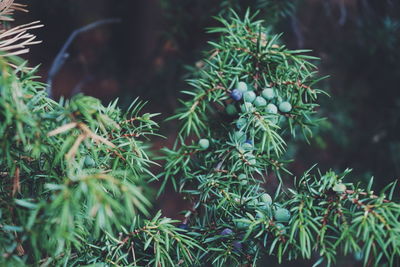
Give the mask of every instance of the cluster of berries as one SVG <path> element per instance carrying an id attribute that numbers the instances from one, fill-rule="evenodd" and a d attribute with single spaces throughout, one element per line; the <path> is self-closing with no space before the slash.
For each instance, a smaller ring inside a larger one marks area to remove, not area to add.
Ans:
<path id="1" fill-rule="evenodd" d="M 279 113 L 287 113 L 291 111 L 292 107 L 291 103 L 287 101 L 283 101 L 281 97 L 277 93 L 276 89 L 269 87 L 258 92 L 241 80 L 237 84 L 236 88 L 231 91 L 231 98 L 237 102 L 243 100 L 243 103 L 239 106 L 242 113 L 253 112 L 257 110 L 264 112 L 275 117 L 268 117 L 271 121 L 277 122 L 279 118 L 275 115 Z M 237 141 L 240 145 L 239 151 L 243 154 L 248 165 L 256 165 L 256 157 L 252 154 L 252 150 L 254 150 L 254 146 L 253 141 L 248 139 L 244 129 L 248 121 L 245 117 L 242 116 L 236 120 L 236 126 L 238 130 L 233 133 L 233 140 Z M 239 103 L 234 103 L 226 105 L 226 110 L 227 114 L 233 116 L 237 115 L 238 111 L 236 107 Z"/>
<path id="2" fill-rule="evenodd" d="M 268 225 L 274 225 L 275 229 L 279 231 L 280 234 L 285 233 L 285 225 L 282 223 L 287 223 L 290 219 L 290 213 L 287 209 L 279 207 L 272 207 L 272 203 L 273 201 L 270 195 L 264 192 L 259 199 L 253 199 L 246 201 L 248 205 L 256 209 L 255 219 L 258 220 L 262 219 L 267 221 L 271 220 L 275 223 Z M 238 219 L 235 223 L 235 231 L 230 228 L 224 228 L 220 233 L 220 235 L 226 237 L 231 237 L 233 240 L 232 245 L 234 252 L 241 252 L 243 247 L 242 241 L 243 231 L 248 231 L 252 222 L 248 220 L 244 219 Z"/>
<path id="3" fill-rule="evenodd" d="M 250 90 L 245 82 L 239 82 L 234 90 L 233 89 L 230 95 L 233 100 L 238 101 L 243 99 L 244 103 L 240 106 L 241 112 L 251 112 L 256 110 L 256 108 L 264 108 L 267 113 L 276 114 L 278 113 L 278 110 L 283 113 L 289 113 L 292 109 L 292 105 L 287 101 L 283 101 L 280 96 L 278 96 L 273 88 L 267 88 L 262 90 L 261 94 L 257 96 L 256 91 Z M 234 115 L 238 112 L 234 104 L 229 104 L 226 108 L 226 112 L 230 115 Z"/>
<path id="4" fill-rule="evenodd" d="M 285 234 L 285 223 L 289 222 L 291 215 L 289 210 L 279 207 L 273 207 L 273 201 L 270 195 L 264 192 L 259 198 L 251 199 L 245 199 L 244 201 L 248 207 L 256 211 L 255 220 L 263 220 L 274 227 L 273 229 L 277 230 L 279 234 Z M 244 218 L 239 218 L 238 220 L 234 220 L 234 227 L 227 227 L 222 229 L 218 234 L 221 238 L 230 240 L 234 252 L 239 253 L 243 252 L 244 244 L 249 249 L 255 249 L 256 244 L 249 245 L 248 243 L 253 241 L 243 241 L 244 233 L 250 229 L 250 225 L 254 222 Z M 177 226 L 182 232 L 190 232 L 190 226 L 186 223 L 182 223 Z M 240 202 L 239 197 L 234 201 Z M 249 250 L 246 252 L 252 254 Z M 275 223 L 270 224 L 271 221 Z"/>
<path id="5" fill-rule="evenodd" d="M 251 112 L 262 109 L 267 113 L 275 115 L 279 112 L 284 113 L 289 113 L 292 109 L 292 105 L 287 101 L 282 101 L 281 97 L 277 95 L 275 89 L 269 88 L 262 90 L 259 96 L 254 90 L 250 90 L 246 83 L 240 81 L 231 93 L 231 98 L 237 102 L 243 100 L 243 103 L 239 106 L 242 113 Z M 255 212 L 255 220 L 273 221 L 274 228 L 280 233 L 285 233 L 285 225 L 282 223 L 287 223 L 290 219 L 290 211 L 284 208 L 273 206 L 273 200 L 269 194 L 265 193 L 258 198 L 245 200 L 246 204 Z M 218 234 L 223 238 L 229 238 L 234 252 L 238 253 L 243 252 L 243 231 L 247 231 L 252 223 L 252 222 L 243 218 L 234 222 L 234 227 L 222 229 Z M 254 149 L 253 141 L 248 139 L 243 129 L 247 123 L 247 119 L 242 117 L 236 120 L 236 126 L 238 130 L 234 132 L 233 137 L 240 145 L 239 149 L 244 155 L 248 163 L 251 165 L 256 165 L 256 158 L 252 152 Z M 198 142 L 198 147 L 202 150 L 207 150 L 210 145 L 210 140 L 202 138 Z M 237 115 L 238 112 L 235 103 L 227 105 L 226 112 L 232 116 Z M 247 185 L 248 178 L 244 173 L 237 176 L 241 186 Z M 184 223 L 177 226 L 184 231 L 190 231 L 188 224 Z"/>

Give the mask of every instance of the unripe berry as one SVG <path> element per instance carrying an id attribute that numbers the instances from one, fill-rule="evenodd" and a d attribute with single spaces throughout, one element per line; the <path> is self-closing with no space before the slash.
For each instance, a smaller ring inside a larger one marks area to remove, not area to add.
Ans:
<path id="1" fill-rule="evenodd" d="M 268 104 L 266 108 L 266 112 L 274 114 L 277 114 L 278 110 L 278 109 L 275 104 L 269 103 L 271 104 Z"/>
<path id="2" fill-rule="evenodd" d="M 265 214 L 262 212 L 258 210 L 257 209 L 255 217 L 257 220 L 260 219 L 264 219 L 265 218 Z"/>
<path id="3" fill-rule="evenodd" d="M 150 113 L 147 113 L 143 114 L 142 118 L 145 120 L 150 120 L 151 118 L 151 114 Z"/>
<path id="4" fill-rule="evenodd" d="M 243 97 L 244 101 L 250 103 L 254 102 L 254 101 L 256 98 L 256 94 L 252 91 L 246 91 L 243 95 Z"/>
<path id="5" fill-rule="evenodd" d="M 289 102 L 285 101 L 279 104 L 279 110 L 284 113 L 290 112 L 292 110 L 292 106 Z"/>
<path id="6" fill-rule="evenodd" d="M 199 142 L 199 146 L 203 149 L 205 150 L 209 148 L 209 144 L 210 144 L 208 139 L 200 139 Z"/>
<path id="7" fill-rule="evenodd" d="M 250 243 L 247 247 L 246 245 L 247 249 L 247 253 L 251 255 L 256 255 L 257 253 L 258 247 L 256 243 L 251 241 L 250 242 Z"/>
<path id="8" fill-rule="evenodd" d="M 278 221 L 285 222 L 289 221 L 290 217 L 290 211 L 284 208 L 276 208 L 274 214 L 275 219 Z"/>
<path id="9" fill-rule="evenodd" d="M 240 174 L 238 177 L 239 182 L 240 180 L 241 185 L 246 185 L 247 183 L 247 178 L 246 174 Z"/>
<path id="10" fill-rule="evenodd" d="M 262 95 L 265 99 L 270 100 L 274 98 L 275 97 L 275 93 L 273 89 L 267 88 L 269 89 L 265 89 L 262 91 Z"/>
<path id="11" fill-rule="evenodd" d="M 242 144 L 241 147 L 243 150 L 248 151 L 253 150 L 253 145 L 245 142 L 245 143 Z"/>
<path id="12" fill-rule="evenodd" d="M 246 138 L 246 134 L 244 132 L 240 131 L 236 131 L 234 134 L 234 136 L 235 140 L 236 140 L 241 143 L 244 142 L 245 142 Z"/>
<path id="13" fill-rule="evenodd" d="M 243 95 L 243 93 L 237 89 L 235 89 L 233 90 L 232 91 L 230 95 L 233 100 L 238 101 L 242 99 Z"/>
<path id="14" fill-rule="evenodd" d="M 96 164 L 92 157 L 88 156 L 86 156 L 84 162 L 85 166 L 90 168 L 95 167 Z"/>
<path id="15" fill-rule="evenodd" d="M 364 258 L 364 253 L 361 251 L 356 252 L 354 253 L 354 257 L 356 261 L 362 261 Z"/>
<path id="16" fill-rule="evenodd" d="M 256 159 L 254 155 L 250 152 L 251 153 L 246 153 L 245 156 L 246 159 L 250 165 L 256 165 Z"/>
<path id="17" fill-rule="evenodd" d="M 265 99 L 263 97 L 257 96 L 254 101 L 254 105 L 257 107 L 262 107 L 267 105 L 267 103 Z"/>
<path id="18" fill-rule="evenodd" d="M 232 244 L 233 246 L 233 250 L 236 252 L 241 252 L 243 247 L 241 242 L 236 240 L 236 242 L 235 240 Z"/>
<path id="19" fill-rule="evenodd" d="M 231 229 L 227 228 L 226 228 L 222 230 L 220 234 L 221 235 L 225 236 L 233 234 L 233 231 Z"/>
<path id="20" fill-rule="evenodd" d="M 246 125 L 247 121 L 245 118 L 239 118 L 236 122 L 236 127 L 239 129 L 241 129 Z"/>
<path id="21" fill-rule="evenodd" d="M 237 89 L 243 93 L 247 91 L 248 89 L 248 87 L 246 83 L 244 82 L 239 82 L 237 85 Z"/>
<path id="22" fill-rule="evenodd" d="M 267 216 L 271 216 L 271 206 L 269 204 L 265 204 L 263 201 L 261 204 L 260 202 L 257 208 L 265 214 L 270 214 Z"/>
<path id="23" fill-rule="evenodd" d="M 242 106 L 241 104 L 241 111 L 244 112 L 254 112 L 255 110 L 254 106 L 250 103 L 249 102 L 245 102 Z"/>
<path id="24" fill-rule="evenodd" d="M 280 232 L 281 234 L 285 234 L 286 232 L 285 226 L 281 223 L 277 223 L 275 226 Z"/>
<path id="25" fill-rule="evenodd" d="M 240 174 L 238 177 L 239 180 L 246 180 L 247 178 L 246 174 Z"/>
<path id="26" fill-rule="evenodd" d="M 339 184 L 335 184 L 333 188 L 332 187 L 333 191 L 340 193 L 345 192 L 346 190 L 346 186 L 344 184 L 340 183 Z"/>
<path id="27" fill-rule="evenodd" d="M 258 205 L 259 202 L 257 198 L 250 198 L 252 199 L 248 199 L 247 204 L 251 206 L 255 206 L 254 207 Z"/>
<path id="28" fill-rule="evenodd" d="M 184 223 L 182 223 L 178 225 L 177 228 L 187 231 L 189 230 L 188 224 Z"/>
<path id="29" fill-rule="evenodd" d="M 249 223 L 241 221 L 236 221 L 236 222 L 235 224 L 237 229 L 242 230 L 247 229 L 249 227 Z"/>
<path id="30" fill-rule="evenodd" d="M 228 104 L 225 109 L 227 114 L 231 116 L 233 116 L 237 114 L 237 110 L 235 106 L 232 104 Z"/>
<path id="31" fill-rule="evenodd" d="M 261 195 L 261 201 L 263 202 L 267 205 L 271 205 L 272 203 L 272 199 L 270 195 L 266 193 L 265 193 Z"/>

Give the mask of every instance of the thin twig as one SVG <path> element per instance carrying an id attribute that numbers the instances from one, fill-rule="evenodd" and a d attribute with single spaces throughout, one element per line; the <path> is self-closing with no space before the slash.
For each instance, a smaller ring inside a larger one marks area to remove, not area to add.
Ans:
<path id="1" fill-rule="evenodd" d="M 342 26 L 346 23 L 347 17 L 347 11 L 344 0 L 341 0 L 339 4 L 340 10 L 340 12 L 339 25 Z"/>
<path id="2" fill-rule="evenodd" d="M 106 19 L 97 21 L 80 28 L 72 32 L 72 33 L 64 44 L 54 60 L 49 71 L 47 81 L 47 92 L 49 97 L 53 99 L 52 84 L 53 80 L 64 64 L 69 55 L 67 51 L 69 47 L 79 34 L 89 31 L 95 28 L 106 24 L 117 23 L 121 22 L 121 20 L 117 18 L 112 18 L 110 19 Z"/>
<path id="3" fill-rule="evenodd" d="M 299 23 L 297 17 L 293 14 L 291 17 L 291 26 L 294 33 L 296 37 L 297 41 L 297 46 L 298 48 L 302 48 L 304 45 L 304 39 L 303 35 L 299 26 Z"/>

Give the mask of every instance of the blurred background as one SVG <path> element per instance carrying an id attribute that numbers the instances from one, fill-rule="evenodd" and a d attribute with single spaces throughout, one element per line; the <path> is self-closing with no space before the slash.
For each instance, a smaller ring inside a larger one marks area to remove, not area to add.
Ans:
<path id="1" fill-rule="evenodd" d="M 289 143 L 289 154 L 296 159 L 290 169 L 298 176 L 316 162 L 321 170 L 353 168 L 352 178 L 366 182 L 374 175 L 377 189 L 400 177 L 400 1 L 391 0 L 226 0 L 32 0 L 23 2 L 29 5 L 30 13 L 18 13 L 17 23 L 41 20 L 46 27 L 35 31 L 43 43 L 34 47 L 28 57 L 32 65 L 41 64 L 39 75 L 46 81 L 51 64 L 70 34 L 75 30 L 95 21 L 111 18 L 121 18 L 120 23 L 101 26 L 82 34 L 73 42 L 68 51 L 70 55 L 65 64 L 53 81 L 53 88 L 56 98 L 67 97 L 80 92 L 100 98 L 105 103 L 119 96 L 121 107 L 126 107 L 136 97 L 148 101 L 147 112 L 160 112 L 159 121 L 173 114 L 178 104 L 179 91 L 188 88 L 184 81 L 189 72 L 201 63 L 202 51 L 207 49 L 207 41 L 218 37 L 206 33 L 205 28 L 217 25 L 212 16 L 227 14 L 230 7 L 242 15 L 248 6 L 253 10 L 260 9 L 259 17 L 277 33 L 284 33 L 282 41 L 291 49 L 308 48 L 313 50 L 312 55 L 320 57 L 319 67 L 321 76 L 329 74 L 330 78 L 320 83 L 319 87 L 328 91 L 331 97 L 322 97 L 320 112 L 327 119 L 315 132 L 315 137 L 309 146 L 301 140 Z M 169 122 L 161 124 L 161 133 L 168 139 L 155 139 L 155 150 L 172 144 L 176 135 L 177 125 Z M 176 217 L 182 207 L 177 204 L 177 197 L 168 193 L 158 202 L 166 215 Z"/>

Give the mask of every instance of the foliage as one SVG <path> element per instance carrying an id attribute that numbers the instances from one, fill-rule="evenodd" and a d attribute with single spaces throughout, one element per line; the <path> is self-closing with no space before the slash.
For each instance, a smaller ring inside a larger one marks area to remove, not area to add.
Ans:
<path id="1" fill-rule="evenodd" d="M 248 7 L 251 7 L 262 12 L 268 25 L 276 24 L 280 18 L 289 16 L 294 10 L 296 5 L 295 1 L 283 0 L 258 0 L 254 1 L 244 0 L 203 1 L 187 0 L 162 0 L 161 3 L 167 21 L 171 24 L 171 31 L 167 33 L 179 42 L 180 39 L 186 39 L 188 34 L 189 34 L 200 25 L 200 30 L 205 27 L 209 26 L 212 21 L 210 21 L 212 16 L 223 16 L 229 18 L 230 16 L 230 8 L 244 13 Z"/>
<path id="2" fill-rule="evenodd" d="M 212 47 L 204 61 L 204 65 L 195 73 L 189 83 L 193 89 L 182 92 L 187 96 L 182 102 L 182 106 L 172 118 L 181 121 L 180 133 L 173 149 L 165 149 L 165 181 L 171 180 L 177 190 L 183 194 L 192 204 L 192 208 L 186 212 L 184 222 L 190 229 L 189 234 L 206 248 L 206 252 L 198 251 L 196 256 L 202 261 L 216 266 L 256 264 L 264 254 L 274 255 L 279 259 L 314 258 L 319 263 L 334 264 L 339 254 L 363 253 L 364 265 L 377 265 L 387 262 L 392 267 L 399 259 L 399 204 L 391 201 L 394 185 L 389 186 L 378 196 L 372 194 L 371 184 L 365 191 L 358 186 L 342 181 L 349 170 L 342 174 L 331 172 L 325 174 L 306 172 L 303 177 L 288 188 L 282 177 L 291 173 L 287 168 L 286 143 L 290 137 L 298 138 L 302 136 L 307 140 L 312 136 L 312 127 L 321 121 L 315 114 L 318 105 L 317 98 L 323 92 L 315 87 L 320 78 L 316 78 L 316 67 L 309 61 L 316 59 L 303 53 L 307 50 L 293 51 L 279 43 L 279 36 L 270 34 L 255 17 L 248 12 L 243 20 L 234 13 L 229 21 L 219 17 L 222 27 L 211 28 L 208 32 L 221 34 L 219 41 L 209 43 Z M 254 94 L 263 97 L 266 103 L 261 105 L 254 100 Z M 268 192 L 274 192 L 273 202 L 262 186 L 265 182 Z M 204 147 L 198 138 L 209 140 L 209 147 Z M 263 92 L 267 89 L 274 92 L 272 98 Z M 266 104 L 273 104 L 279 111 L 267 108 Z M 279 178 L 279 187 L 273 184 L 275 177 Z"/>
<path id="3" fill-rule="evenodd" d="M 280 41 L 280 35 L 274 35 L 248 11 L 243 18 L 233 12 L 218 18 L 221 26 L 209 29 L 209 33 L 220 35 L 220 40 L 209 42 L 212 48 L 188 81 L 193 89 L 186 91 L 182 106 L 172 118 L 181 121 L 180 131 L 173 149 L 164 148 L 165 171 L 160 175 L 164 182 L 158 193 L 163 192 L 167 182 L 172 182 L 175 187 L 191 204 L 183 222 L 166 218 L 152 209 L 153 192 L 147 184 L 159 178 L 150 171 L 153 162 L 148 143 L 158 127 L 152 118 L 158 114 L 142 113 L 144 104 L 136 99 L 125 112 L 117 107 L 117 100 L 105 107 L 95 98 L 79 95 L 67 100 L 53 101 L 46 96 L 43 83 L 37 82 L 36 68 L 30 69 L 17 55 L 27 52 L 27 46 L 37 43 L 27 30 L 38 27 L 38 23 L 8 29 L 2 22 L 0 36 L 15 36 L 10 40 L 0 39 L 0 137 L 0 254 L 0 265 L 9 266 L 41 265 L 70 266 L 82 265 L 105 266 L 191 266 L 261 265 L 263 256 L 271 255 L 280 260 L 309 259 L 329 266 L 335 264 L 339 255 L 358 255 L 365 265 L 395 265 L 399 263 L 400 249 L 400 206 L 393 198 L 395 183 L 389 185 L 378 195 L 372 191 L 372 178 L 366 189 L 344 180 L 350 171 L 338 174 L 332 171 L 322 173 L 311 167 L 300 179 L 292 178 L 289 168 L 288 141 L 295 139 L 307 141 L 313 138 L 313 129 L 323 121 L 317 115 L 319 96 L 325 93 L 316 87 L 318 82 L 314 57 L 307 55 L 308 50 L 289 50 Z M 7 0 L 5 8 L 0 5 L 0 19 L 9 21 L 13 10 L 20 10 L 24 7 Z"/>
<path id="4" fill-rule="evenodd" d="M 158 114 L 141 113 L 144 104 L 136 100 L 125 113 L 117 107 L 117 100 L 105 107 L 96 98 L 80 95 L 57 103 L 46 96 L 44 85 L 36 81 L 35 70 L 27 68 L 25 63 L 1 49 L 0 63 L 2 71 L 0 78 L 0 178 L 0 266 L 35 265 L 59 265 L 70 266 L 87 264 L 126 265 L 175 265 L 180 261 L 192 261 L 191 250 L 196 244 L 188 237 L 182 234 L 171 219 L 161 217 L 161 212 L 152 217 L 151 202 L 153 194 L 148 185 L 149 179 L 155 176 L 148 169 L 153 164 L 148 155 L 148 138 L 154 134 L 158 125 L 151 119 Z M 25 39 L 25 32 L 16 37 Z"/>

